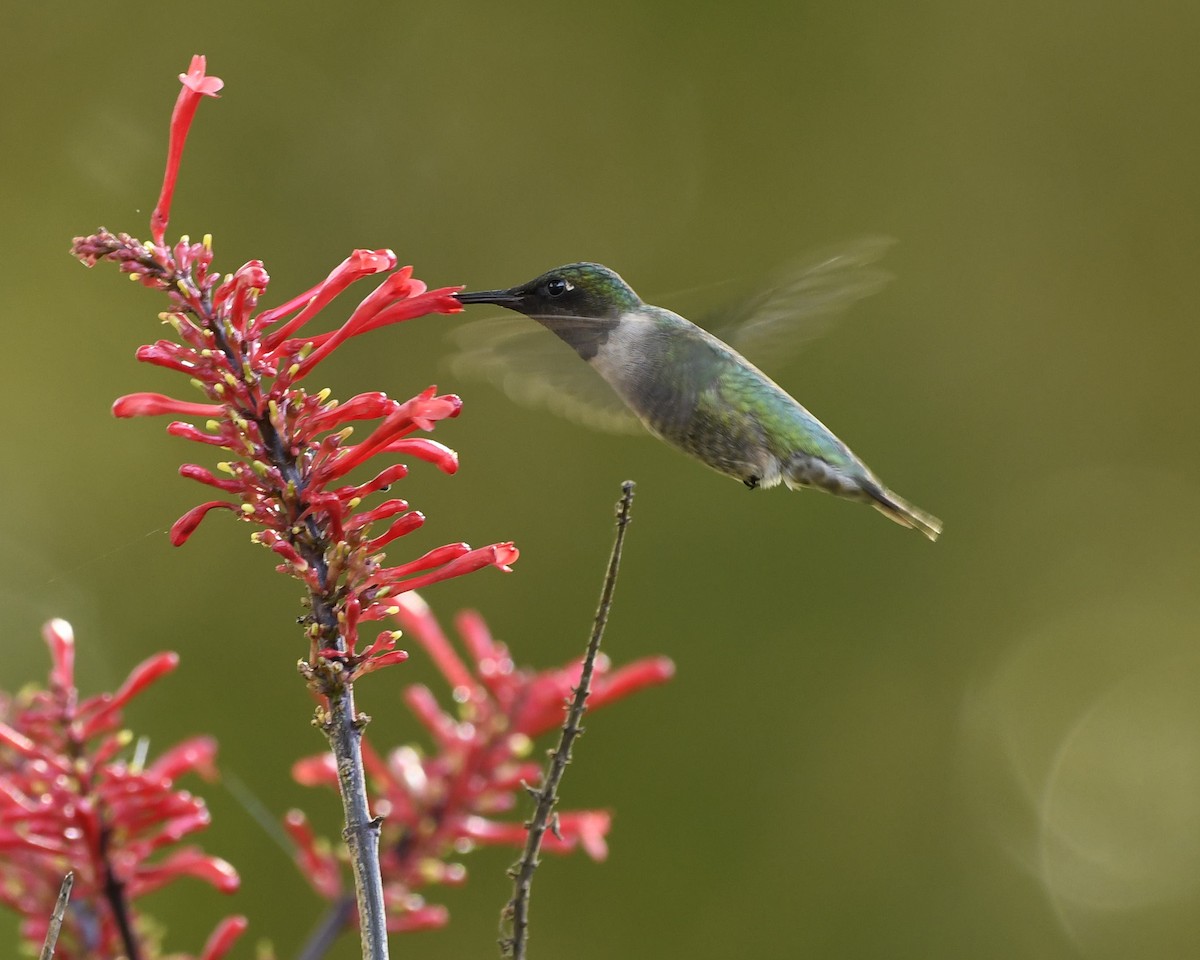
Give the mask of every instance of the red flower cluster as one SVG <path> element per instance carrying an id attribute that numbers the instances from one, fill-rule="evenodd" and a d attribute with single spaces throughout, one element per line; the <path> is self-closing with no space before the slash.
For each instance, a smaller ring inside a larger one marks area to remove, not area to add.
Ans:
<path id="1" fill-rule="evenodd" d="M 535 738 L 563 724 L 566 702 L 580 678 L 581 661 L 540 673 L 516 668 L 505 645 L 494 639 L 482 617 L 470 611 L 459 615 L 456 626 L 473 666 L 464 663 L 423 601 L 411 592 L 398 600 L 397 621 L 419 643 L 449 683 L 458 716 L 443 712 L 429 688 L 418 684 L 407 687 L 404 699 L 435 742 L 435 751 L 427 757 L 411 746 L 399 747 L 383 758 L 363 739 L 364 760 L 372 792 L 372 808 L 382 817 L 381 860 L 390 931 L 440 927 L 449 919 L 443 906 L 427 904 L 416 891 L 432 883 L 459 884 L 467 879 L 464 867 L 447 859 L 478 844 L 524 845 L 527 834 L 524 823 L 496 819 L 496 815 L 510 812 L 525 793 L 525 784 L 536 785 L 542 775 L 540 765 L 529 760 Z M 320 896 L 347 906 L 354 896 L 345 886 L 341 864 L 328 842 L 315 837 L 303 813 L 292 810 L 285 823 L 297 846 L 297 862 Z M 597 664 L 588 705 L 593 709 L 669 679 L 675 670 L 666 657 L 646 658 L 614 671 L 603 656 Z M 556 831 L 546 834 L 544 849 L 561 854 L 581 846 L 594 859 L 604 859 L 611 816 L 606 810 L 560 812 Z M 325 754 L 297 762 L 292 773 L 301 784 L 338 787 L 333 755 Z"/>
<path id="2" fill-rule="evenodd" d="M 194 876 L 230 893 L 240 882 L 233 866 L 192 846 L 167 851 L 187 835 L 208 826 L 209 814 L 202 800 L 174 786 L 179 776 L 192 771 L 213 779 L 216 744 L 207 737 L 182 742 L 150 764 L 128 758 L 131 735 L 120 728 L 122 710 L 129 701 L 178 665 L 175 653 L 158 653 L 135 668 L 119 690 L 80 701 L 74 678 L 74 641 L 70 625 L 54 619 L 42 631 L 53 658 L 48 689 L 28 692 L 13 700 L 0 693 L 0 901 L 22 914 L 21 935 L 36 951 L 44 938 L 60 882 L 68 869 L 76 873 L 71 905 L 56 954 L 62 960 L 122 956 L 140 958 L 160 955 L 154 944 L 148 944 L 131 902 L 181 876 Z M 244 917 L 229 917 L 218 926 L 200 955 L 203 960 L 220 960 L 247 925 Z"/>
<path id="3" fill-rule="evenodd" d="M 418 891 L 429 883 L 461 883 L 466 871 L 448 858 L 479 843 L 525 844 L 525 825 L 501 819 L 542 771 L 529 759 L 533 739 L 564 722 L 564 701 L 580 681 L 581 662 L 539 673 L 520 670 L 476 614 L 463 614 L 457 623 L 472 666 L 457 654 L 414 589 L 490 566 L 506 571 L 519 554 L 510 542 L 474 550 L 464 543 L 448 544 L 396 565 L 386 565 L 383 548 L 425 523 L 404 499 L 368 500 L 408 474 L 395 456 L 425 461 L 450 474 L 458 469 L 455 451 L 418 434 L 458 415 L 462 402 L 431 387 L 407 401 L 367 392 L 339 405 L 326 390 L 310 395 L 301 384 L 321 362 L 349 338 L 421 315 L 461 311 L 452 287 L 429 291 L 389 250 L 357 250 L 316 286 L 274 308 L 258 309 L 270 281 L 262 262 L 252 261 L 227 276 L 213 271 L 212 239 L 164 241 L 184 144 L 199 101 L 223 88 L 197 56 L 186 75 L 172 118 L 167 167 L 148 242 L 105 230 L 74 240 L 73 253 L 86 265 L 111 260 L 141 284 L 167 294 L 171 308 L 160 316 L 177 335 L 139 348 L 137 359 L 185 374 L 204 397 L 199 403 L 146 392 L 121 397 L 112 407 L 116 416 L 172 415 L 167 433 L 228 452 L 216 469 L 185 463 L 179 473 L 225 495 L 188 510 L 170 529 L 174 544 L 184 543 L 208 513 L 223 508 L 257 527 L 252 539 L 275 552 L 281 569 L 307 587 L 309 655 L 301 670 L 324 702 L 316 717 L 336 753 L 299 762 L 294 773 L 301 782 L 342 787 L 347 839 L 368 950 L 386 942 L 386 931 L 442 925 L 445 909 L 425 904 Z M 207 740 L 189 741 L 149 767 L 116 759 L 128 741 L 115 731 L 123 703 L 176 664 L 172 653 L 150 658 L 115 695 L 76 703 L 69 631 L 56 625 L 46 633 L 55 657 L 50 692 L 33 696 L 7 723 L 0 709 L 0 851 L 13 853 L 0 869 L 0 899 L 22 910 L 29 939 L 44 931 L 60 878 L 69 866 L 81 872 L 61 957 L 146 955 L 128 901 L 180 874 L 191 873 L 230 890 L 237 878 L 224 862 L 190 849 L 150 861 L 162 847 L 208 822 L 201 802 L 172 789 L 174 777 L 185 770 L 210 771 L 214 746 Z M 352 680 L 408 656 L 395 647 L 401 631 L 388 628 L 360 644 L 361 625 L 394 617 L 421 644 L 449 682 L 458 714 L 445 713 L 425 686 L 408 687 L 406 700 L 435 741 L 430 756 L 402 747 L 385 758 L 360 743 L 365 718 L 355 711 Z M 319 893 L 335 902 L 335 925 L 355 923 L 356 902 L 330 844 L 317 840 L 300 812 L 287 819 L 301 865 Z M 671 661 L 655 657 L 612 671 L 605 660 L 596 665 L 589 705 L 597 707 L 671 677 Z M 609 813 L 584 811 L 559 815 L 545 848 L 559 853 L 581 846 L 597 860 L 605 855 Z M 383 278 L 333 330 L 314 331 L 317 318 L 354 282 L 377 274 Z M 202 957 L 217 960 L 246 925 L 240 917 L 219 926 Z M 358 471 L 377 457 L 393 458 L 370 471 Z M 354 423 L 369 424 L 356 443 Z M 367 802 L 369 780 L 376 817 Z"/>
<path id="4" fill-rule="evenodd" d="M 183 464 L 179 473 L 236 499 L 205 501 L 183 515 L 171 528 L 172 542 L 182 545 L 209 511 L 227 509 L 262 528 L 253 537 L 283 559 L 279 569 L 303 580 L 312 595 L 311 652 L 346 662 L 349 678 L 404 658 L 391 631 L 382 632 L 365 651 L 357 651 L 359 624 L 388 617 L 398 594 L 491 565 L 507 571 L 519 552 L 508 542 L 473 550 L 465 543 L 448 544 L 407 563 L 385 567 L 382 547 L 422 526 L 425 517 L 401 499 L 389 499 L 367 510 L 362 501 L 407 475 L 407 466 L 393 463 L 365 482 L 347 483 L 347 474 L 379 455 L 396 454 L 430 462 L 448 474 L 457 471 L 457 454 L 431 439 L 411 436 L 459 413 L 462 401 L 455 395 L 438 396 L 434 387 L 402 403 L 379 393 L 362 394 L 341 405 L 324 390 L 312 396 L 297 384 L 347 339 L 380 327 L 431 313 L 459 313 L 453 287 L 430 291 L 388 250 L 357 250 L 317 285 L 274 309 L 256 310 L 270 280 L 261 262 L 252 260 L 228 277 L 212 271 L 212 242 L 165 244 L 164 235 L 184 142 L 199 99 L 221 90 L 221 80 L 206 76 L 204 57 L 194 58 L 173 114 L 164 188 L 151 220 L 152 243 L 104 231 L 74 241 L 73 253 L 89 267 L 101 259 L 114 261 L 145 285 L 168 293 L 173 308 L 160 316 L 176 330 L 179 340 L 161 340 L 138 349 L 138 359 L 186 374 L 208 402 L 189 402 L 147 392 L 118 398 L 112 410 L 119 417 L 165 414 L 207 420 L 204 428 L 180 419 L 168 425 L 169 434 L 228 451 L 232 458 L 217 465 L 223 477 L 198 464 Z M 358 279 L 388 274 L 335 331 L 300 334 L 334 299 Z M 355 420 L 372 422 L 362 441 L 350 443 Z"/>

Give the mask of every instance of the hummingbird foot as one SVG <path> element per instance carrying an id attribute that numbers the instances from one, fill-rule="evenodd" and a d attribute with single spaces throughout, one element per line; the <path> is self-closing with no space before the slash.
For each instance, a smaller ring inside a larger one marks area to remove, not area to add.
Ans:
<path id="1" fill-rule="evenodd" d="M 742 480 L 749 490 L 754 490 L 759 486 L 760 480 L 759 476 L 751 476 Z"/>

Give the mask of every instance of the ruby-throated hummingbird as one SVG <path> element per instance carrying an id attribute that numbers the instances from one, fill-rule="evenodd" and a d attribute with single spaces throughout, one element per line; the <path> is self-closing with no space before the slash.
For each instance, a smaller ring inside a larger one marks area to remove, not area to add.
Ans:
<path id="1" fill-rule="evenodd" d="M 462 304 L 496 304 L 529 316 L 565 341 L 600 375 L 652 434 L 752 489 L 785 483 L 789 488 L 817 487 L 843 498 L 867 502 L 894 521 L 935 540 L 942 530 L 941 521 L 906 502 L 888 489 L 849 448 L 790 395 L 729 345 L 673 311 L 645 303 L 617 273 L 601 264 L 582 262 L 564 265 L 510 289 L 455 293 Z"/>

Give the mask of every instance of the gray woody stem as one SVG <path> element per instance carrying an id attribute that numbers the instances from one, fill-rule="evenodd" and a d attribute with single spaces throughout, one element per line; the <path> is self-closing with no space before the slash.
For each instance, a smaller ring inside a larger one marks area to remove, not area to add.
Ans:
<path id="1" fill-rule="evenodd" d="M 60 890 L 53 909 L 39 960 L 52 960 L 74 882 L 74 872 L 68 872 L 61 883 Z"/>

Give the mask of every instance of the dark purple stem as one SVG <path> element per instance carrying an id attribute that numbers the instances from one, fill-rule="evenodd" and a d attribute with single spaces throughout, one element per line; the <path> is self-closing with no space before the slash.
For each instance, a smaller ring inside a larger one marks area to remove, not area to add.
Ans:
<path id="1" fill-rule="evenodd" d="M 107 826 L 101 829 L 99 841 L 99 854 L 103 864 L 104 886 L 104 894 L 109 905 L 122 940 L 127 960 L 141 960 L 141 951 L 133 927 L 124 885 L 115 875 L 108 857 L 108 850 L 111 831 Z"/>
<path id="2" fill-rule="evenodd" d="M 341 934 L 354 920 L 356 899 L 347 895 L 342 895 L 332 902 L 325 912 L 301 949 L 297 960 L 321 960 L 331 948 Z"/>

